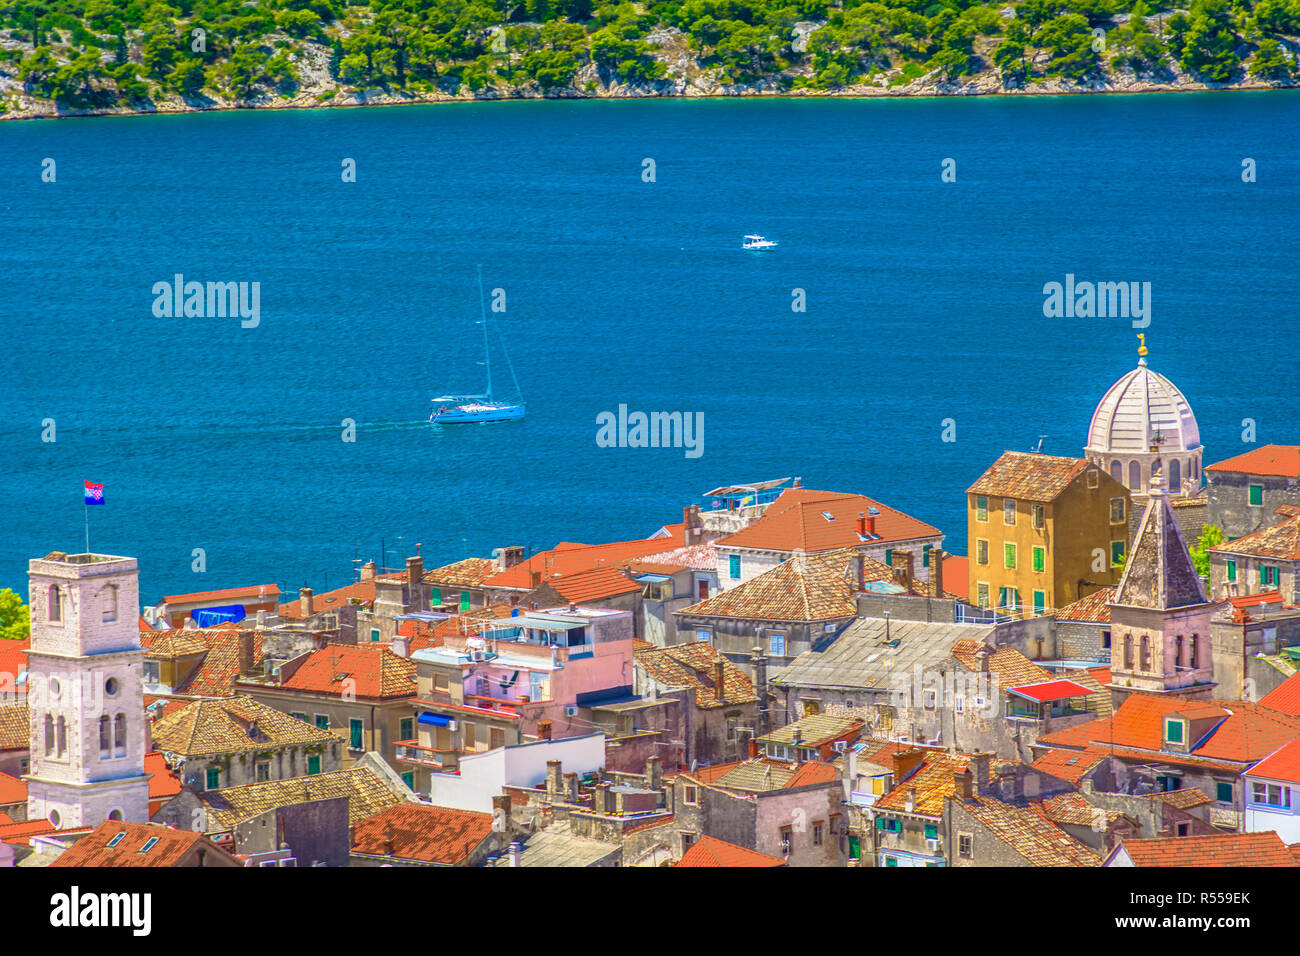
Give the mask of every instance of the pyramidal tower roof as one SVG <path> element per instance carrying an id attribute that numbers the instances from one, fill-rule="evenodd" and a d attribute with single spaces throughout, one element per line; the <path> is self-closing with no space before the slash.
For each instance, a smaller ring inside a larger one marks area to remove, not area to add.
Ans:
<path id="1" fill-rule="evenodd" d="M 1152 477 L 1148 500 L 1138 528 L 1133 547 L 1113 600 L 1113 605 L 1164 610 L 1210 603 L 1206 595 L 1164 489 L 1163 476 L 1157 471 Z"/>

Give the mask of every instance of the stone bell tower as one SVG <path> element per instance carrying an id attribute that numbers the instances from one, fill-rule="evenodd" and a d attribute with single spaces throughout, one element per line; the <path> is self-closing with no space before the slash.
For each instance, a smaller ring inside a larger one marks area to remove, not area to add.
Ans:
<path id="1" fill-rule="evenodd" d="M 148 822 L 148 777 L 143 770 L 146 731 L 142 694 L 142 656 L 138 627 L 138 571 L 135 559 L 108 555 L 54 553 L 29 562 L 29 604 L 31 615 L 31 642 L 28 654 L 31 758 L 28 782 L 28 819 L 48 819 L 60 829 L 97 825 L 107 819 Z"/>

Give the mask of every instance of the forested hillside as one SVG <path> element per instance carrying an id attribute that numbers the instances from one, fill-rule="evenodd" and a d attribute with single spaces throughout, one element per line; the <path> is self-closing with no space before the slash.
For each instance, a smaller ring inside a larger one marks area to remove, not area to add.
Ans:
<path id="1" fill-rule="evenodd" d="M 597 3 L 587 0 L 381 0 L 354 7 L 337 0 L 135 0 L 22 0 L 0 10 L 0 103 L 7 114 L 377 102 L 483 96 L 716 95 L 730 93 L 887 93 L 1051 91 L 1213 86 L 1223 84 L 1288 85 L 1296 79 L 1300 0 L 1195 0 L 1190 9 L 1164 8 L 1153 0 L 1030 0 L 1002 7 L 961 0 L 891 0 L 827 4 L 818 0 L 666 0 L 656 3 Z"/>

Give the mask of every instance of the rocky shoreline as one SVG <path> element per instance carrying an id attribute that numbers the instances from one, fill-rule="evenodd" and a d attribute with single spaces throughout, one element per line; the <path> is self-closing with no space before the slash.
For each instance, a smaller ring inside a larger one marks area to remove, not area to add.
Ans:
<path id="1" fill-rule="evenodd" d="M 667 99 L 743 97 L 890 98 L 962 96 L 1039 96 L 1276 90 L 1300 87 L 1300 80 L 1266 81 L 1246 77 L 1230 84 L 1198 81 L 1168 62 L 1162 79 L 1109 70 L 1092 83 L 1078 83 L 1055 77 L 1036 79 L 1022 86 L 1008 86 L 996 69 L 990 67 L 959 80 L 944 82 L 936 71 L 905 82 L 900 70 L 891 69 L 869 81 L 828 90 L 793 85 L 808 69 L 794 69 L 746 85 L 721 83 L 713 70 L 701 66 L 677 30 L 664 30 L 652 37 L 668 70 L 665 79 L 641 84 L 621 84 L 589 63 L 580 69 L 570 86 L 545 90 L 535 83 L 524 86 L 497 85 L 477 92 L 459 92 L 348 88 L 329 75 L 329 47 L 306 43 L 294 58 L 301 82 L 293 95 L 263 95 L 247 100 L 209 96 L 188 100 L 177 95 L 161 96 L 146 107 L 123 105 L 75 108 L 30 95 L 13 76 L 0 75 L 1 120 L 45 119 L 94 116 L 146 115 L 254 109 L 312 109 L 512 100 Z M 992 44 L 977 50 L 987 64 Z"/>

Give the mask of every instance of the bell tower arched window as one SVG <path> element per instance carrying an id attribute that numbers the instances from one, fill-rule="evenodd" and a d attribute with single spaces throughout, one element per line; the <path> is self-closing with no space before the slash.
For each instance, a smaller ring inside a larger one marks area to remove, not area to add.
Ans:
<path id="1" fill-rule="evenodd" d="M 47 619 L 52 622 L 62 622 L 62 596 L 60 587 L 56 584 L 49 586 L 48 594 Z"/>
<path id="2" fill-rule="evenodd" d="M 102 609 L 102 621 L 105 623 L 117 621 L 117 586 L 113 585 L 108 585 L 103 590 L 101 595 Z"/>
<path id="3" fill-rule="evenodd" d="M 1172 459 L 1169 466 L 1169 489 L 1171 493 L 1177 493 L 1181 488 L 1181 462 L 1177 459 Z"/>
<path id="4" fill-rule="evenodd" d="M 1136 461 L 1131 461 L 1129 465 L 1129 477 L 1128 486 L 1131 491 L 1141 491 L 1141 469 L 1140 464 Z"/>

